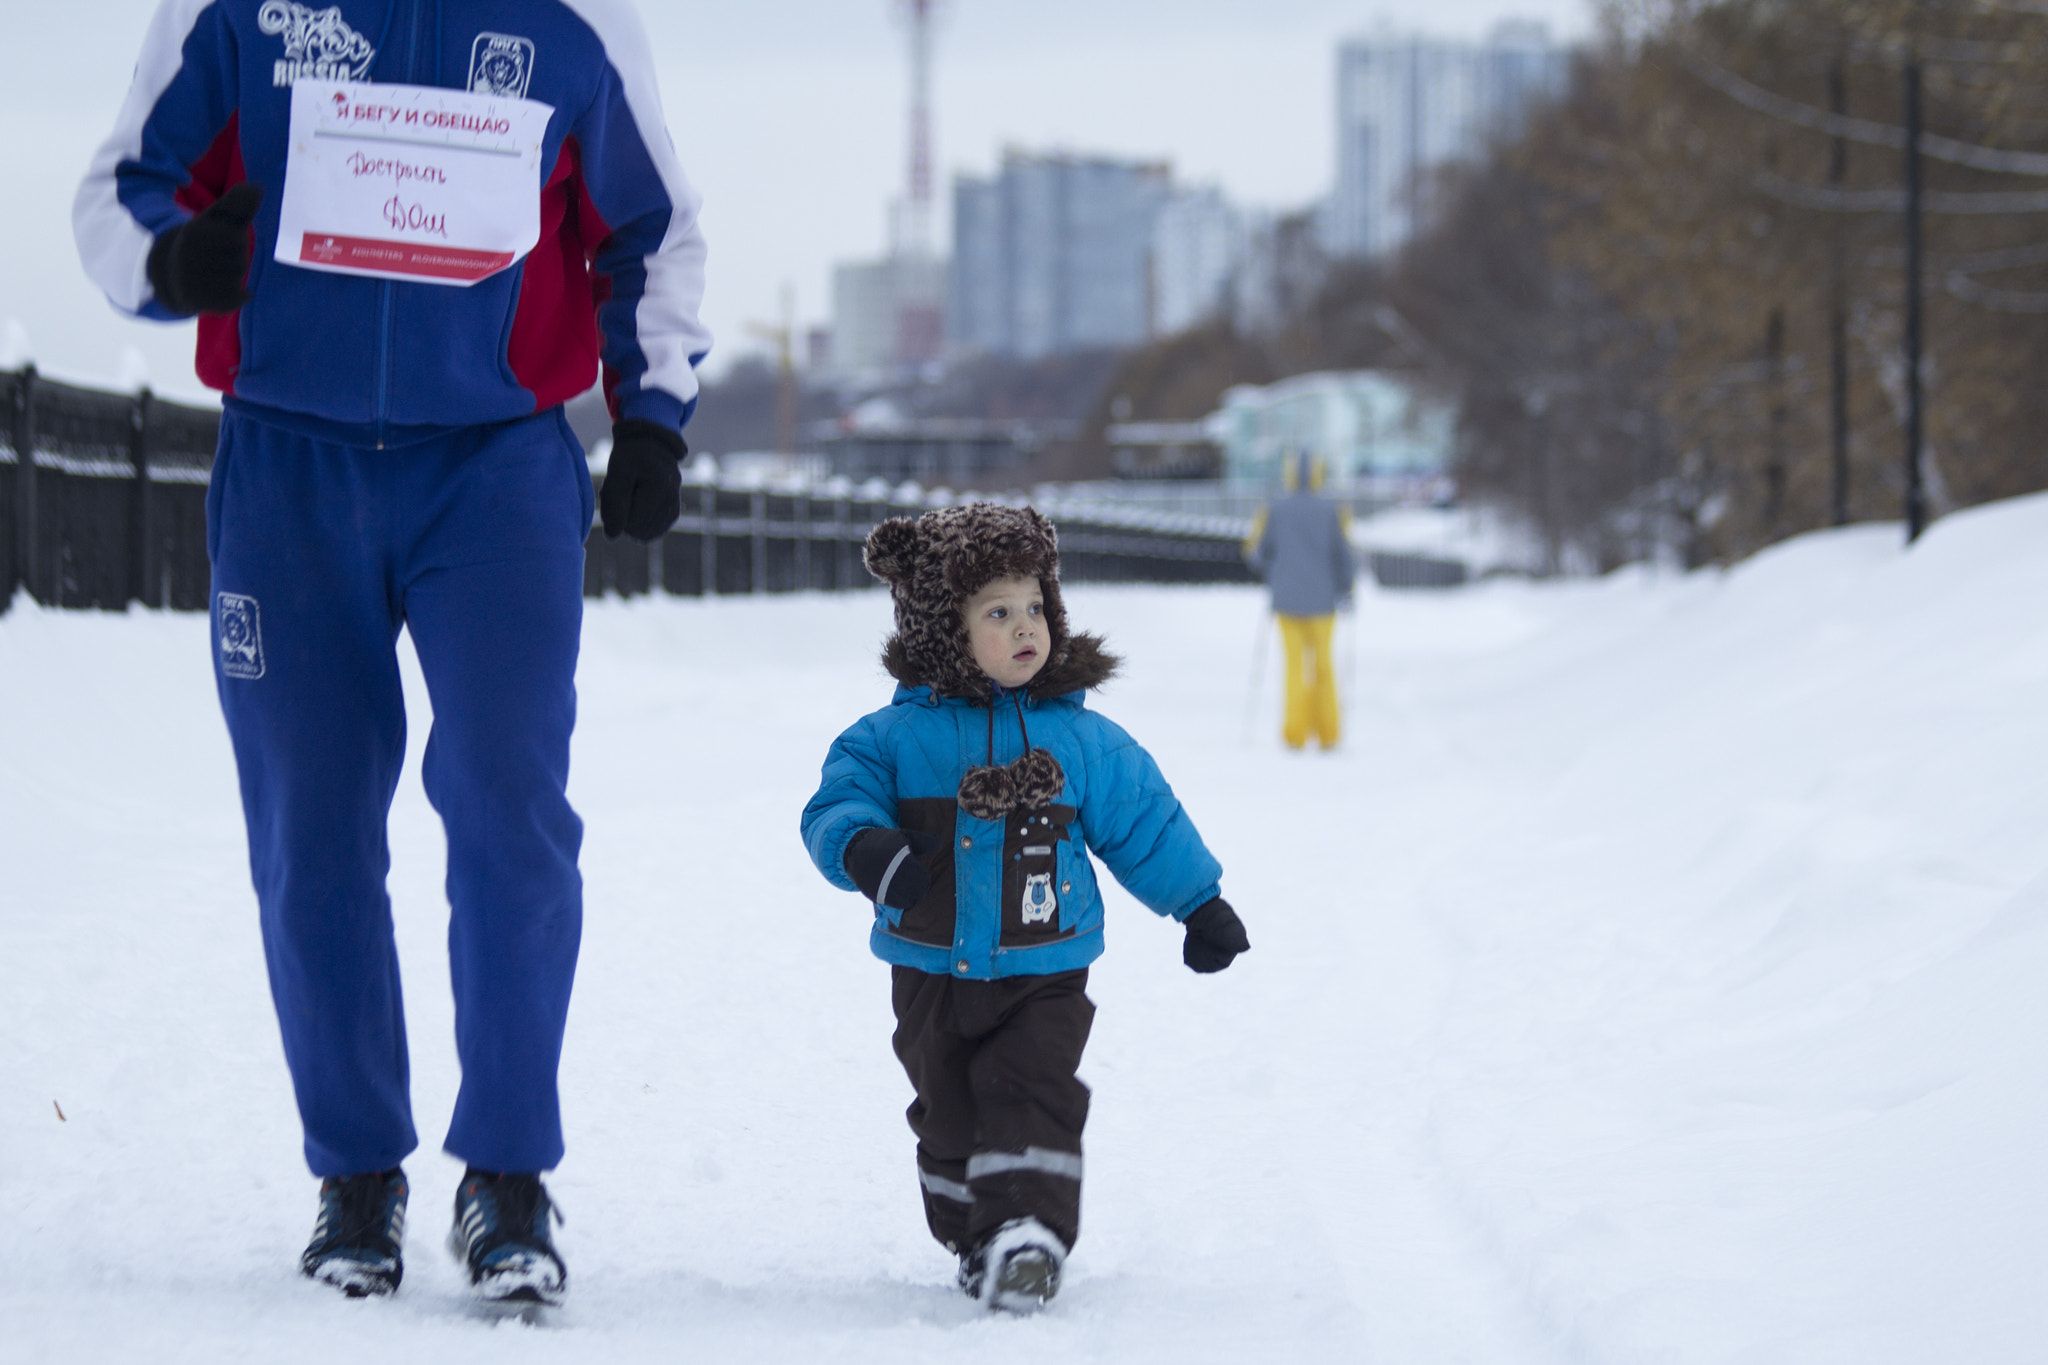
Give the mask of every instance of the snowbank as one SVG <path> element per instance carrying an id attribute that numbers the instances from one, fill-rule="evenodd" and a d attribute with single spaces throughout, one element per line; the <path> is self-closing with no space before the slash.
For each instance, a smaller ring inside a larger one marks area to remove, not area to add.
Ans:
<path id="1" fill-rule="evenodd" d="M 1474 579 L 1496 573 L 1538 573 L 1545 558 L 1543 548 L 1527 530 L 1513 525 L 1492 509 L 1473 504 L 1448 507 L 1412 506 L 1389 508 L 1353 522 L 1350 539 L 1356 549 L 1370 553 L 1425 556 L 1464 563 Z"/>
<path id="2" fill-rule="evenodd" d="M 393 879 L 422 1131 L 405 1289 L 390 1303 L 345 1303 L 292 1273 L 313 1209 L 257 947 L 232 767 L 212 698 L 203 619 L 11 611 L 0 632 L 0 1148 L 0 1359 L 680 1359 L 1640 1362 L 2026 1360 L 2048 1339 L 2048 1182 L 2038 1152 L 2048 1121 L 2048 805 L 2048 497 L 1953 516 L 1907 553 L 1889 527 L 1808 536 L 1730 572 L 1365 596 L 1340 637 L 1356 705 L 1342 752 L 1291 756 L 1271 741 L 1278 679 L 1248 674 L 1263 610 L 1252 590 L 1070 589 L 1071 611 L 1130 658 L 1099 704 L 1150 745 L 1220 856 L 1255 950 L 1221 978 L 1186 973 L 1173 929 L 1113 895 L 1109 952 L 1090 982 L 1101 1011 L 1083 1075 L 1095 1086 L 1083 1239 L 1057 1309 L 1037 1322 L 989 1321 L 958 1298 L 920 1223 L 881 966 L 866 956 L 864 912 L 807 867 L 794 828 L 830 736 L 889 690 L 873 658 L 888 615 L 880 596 L 600 604 L 588 616 L 573 797 L 587 818 L 588 931 L 563 1074 L 571 1156 L 555 1178 L 573 1301 L 547 1331 L 473 1321 L 438 1240 L 458 1169 L 433 1150 L 454 1094 L 438 828 L 413 776 L 428 712 L 409 662 L 414 761 L 393 817 Z"/>

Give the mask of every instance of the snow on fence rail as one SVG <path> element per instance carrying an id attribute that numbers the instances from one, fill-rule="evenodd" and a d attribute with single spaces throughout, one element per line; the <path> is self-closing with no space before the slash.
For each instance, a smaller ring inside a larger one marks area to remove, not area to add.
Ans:
<path id="1" fill-rule="evenodd" d="M 218 412 L 155 400 L 149 393 L 116 394 L 48 381 L 29 369 L 0 373 L 0 611 L 4 611 L 19 587 L 47 606 L 118 609 L 131 601 L 179 610 L 205 610 L 209 599 L 209 569 L 205 538 L 205 494 L 218 432 Z"/>
<path id="2" fill-rule="evenodd" d="M 215 410 L 52 382 L 29 369 L 0 373 L 0 612 L 23 587 L 37 603 L 70 608 L 120 609 L 130 602 L 177 610 L 206 610 L 210 597 L 204 501 L 220 420 Z M 851 590 L 874 586 L 861 564 L 861 543 L 876 521 L 959 500 L 946 490 L 833 483 L 811 488 L 781 489 L 705 481 L 684 486 L 684 514 L 670 534 L 651 545 L 592 534 L 587 546 L 585 594 L 667 592 L 682 595 Z M 1059 526 L 1064 576 L 1072 581 L 1202 583 L 1251 581 L 1238 553 L 1243 526 L 1230 518 L 1067 503 L 1056 496 L 1036 502 Z"/>

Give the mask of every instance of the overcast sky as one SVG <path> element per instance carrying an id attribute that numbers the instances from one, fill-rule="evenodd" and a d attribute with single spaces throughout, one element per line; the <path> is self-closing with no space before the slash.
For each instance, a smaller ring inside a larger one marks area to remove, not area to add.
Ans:
<path id="1" fill-rule="evenodd" d="M 1169 159 L 1183 182 L 1218 184 L 1242 203 L 1279 207 L 1300 206 L 1328 192 L 1334 155 L 1332 74 L 1337 41 L 1382 25 L 1446 36 L 1479 36 L 1504 17 L 1541 18 L 1558 38 L 1583 38 L 1591 27 L 1589 0 L 948 0 L 938 31 L 935 102 L 942 221 L 951 173 L 991 170 L 1005 145 Z M 802 322 L 825 320 L 830 263 L 879 253 L 885 245 L 887 205 L 904 183 L 907 63 L 893 0 L 643 0 L 673 134 L 686 169 L 704 195 L 710 257 L 706 312 L 723 360 L 753 347 L 746 324 L 775 318 L 781 284 L 793 284 Z M 17 189 L 0 222 L 0 361 L 11 361 L 9 336 L 25 336 L 28 353 L 50 374 L 105 381 L 143 374 L 161 392 L 193 394 L 189 328 L 126 322 L 83 279 L 70 238 L 69 207 L 79 175 L 118 107 L 155 0 L 0 0 L 0 25 L 12 58 L 0 94 L 0 181 Z"/>

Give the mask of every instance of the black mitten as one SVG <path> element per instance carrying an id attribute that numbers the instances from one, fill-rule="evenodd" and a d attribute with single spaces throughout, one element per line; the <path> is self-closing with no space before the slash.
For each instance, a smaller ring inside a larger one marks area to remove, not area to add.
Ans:
<path id="1" fill-rule="evenodd" d="M 188 316 L 195 313 L 222 314 L 233 312 L 251 299 L 245 285 L 252 254 L 249 229 L 265 196 L 262 185 L 242 181 L 193 218 L 157 237 L 147 260 L 147 275 L 158 301 L 174 313 Z"/>
<path id="2" fill-rule="evenodd" d="M 1244 926 L 1228 902 L 1219 897 L 1209 901 L 1187 916 L 1184 922 L 1186 933 L 1183 952 L 1184 963 L 1197 973 L 1214 973 L 1228 967 L 1236 956 L 1249 950 L 1249 942 Z"/>
<path id="3" fill-rule="evenodd" d="M 899 910 L 908 909 L 923 899 L 930 886 L 930 876 L 920 858 L 939 849 L 944 841 L 931 834 L 892 828 L 871 827 L 862 830 L 849 841 L 842 861 L 849 876 L 870 900 Z"/>
<path id="4" fill-rule="evenodd" d="M 600 504 L 603 528 L 607 538 L 616 539 L 622 534 L 647 543 L 663 535 L 680 515 L 680 461 L 689 453 L 681 433 L 660 424 L 640 419 L 623 419 L 613 426 L 613 444 L 602 487 Z"/>

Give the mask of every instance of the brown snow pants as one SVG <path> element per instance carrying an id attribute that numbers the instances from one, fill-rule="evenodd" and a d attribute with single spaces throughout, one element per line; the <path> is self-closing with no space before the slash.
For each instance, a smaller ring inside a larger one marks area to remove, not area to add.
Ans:
<path id="1" fill-rule="evenodd" d="M 894 1048 L 917 1093 L 905 1116 L 918 1140 L 917 1161 L 929 1229 L 939 1243 L 964 1254 L 1013 1218 L 1037 1218 L 1071 1250 L 1079 1230 L 1082 1134 L 1090 1092 L 1076 1075 L 1095 1010 L 1085 993 L 1087 970 L 992 980 L 961 980 L 896 965 L 893 972 Z"/>

